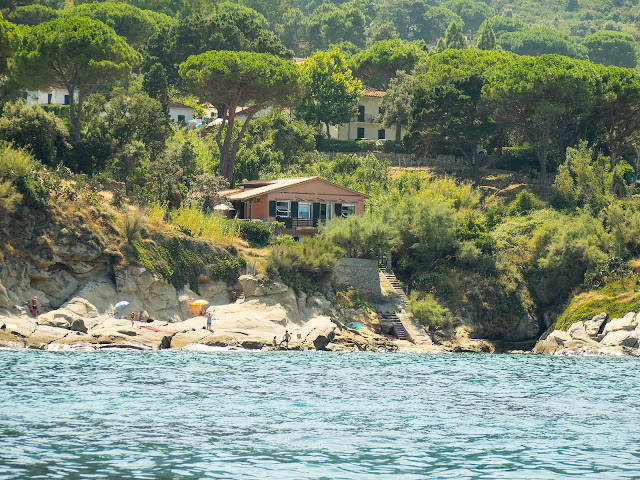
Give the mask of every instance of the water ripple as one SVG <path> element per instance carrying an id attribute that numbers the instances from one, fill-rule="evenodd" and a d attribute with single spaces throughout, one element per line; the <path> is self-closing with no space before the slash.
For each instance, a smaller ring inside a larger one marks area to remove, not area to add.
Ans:
<path id="1" fill-rule="evenodd" d="M 441 355 L 218 352 L 41 352 L 0 350 L 0 479 L 227 479 L 326 479 L 533 479 L 640 479 L 640 387 L 637 373 L 638 359 L 596 357 L 586 358 L 492 355 Z"/>

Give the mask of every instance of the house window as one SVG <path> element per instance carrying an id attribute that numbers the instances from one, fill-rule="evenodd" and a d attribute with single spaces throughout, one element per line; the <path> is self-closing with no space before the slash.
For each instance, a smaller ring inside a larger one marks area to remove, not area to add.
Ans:
<path id="1" fill-rule="evenodd" d="M 290 217 L 290 202 L 288 201 L 276 201 L 276 217 Z"/>
<path id="2" fill-rule="evenodd" d="M 360 122 L 364 122 L 365 114 L 365 107 L 363 106 L 358 106 L 358 116 L 357 121 Z"/>
<path id="3" fill-rule="evenodd" d="M 378 132 L 378 139 L 385 139 L 385 129 L 379 129 Z"/>
<path id="4" fill-rule="evenodd" d="M 178 115 L 177 118 L 178 123 L 183 124 L 187 123 L 186 122 L 186 118 L 185 115 Z"/>
<path id="5" fill-rule="evenodd" d="M 52 98 L 53 94 L 52 93 L 48 93 L 47 104 L 51 104 L 52 102 Z"/>
<path id="6" fill-rule="evenodd" d="M 69 105 L 69 95 L 65 95 L 64 98 L 64 105 Z"/>
<path id="7" fill-rule="evenodd" d="M 356 214 L 355 209 L 355 205 L 351 204 L 343 204 L 341 213 L 343 217 L 353 216 Z"/>
<path id="8" fill-rule="evenodd" d="M 298 218 L 301 219 L 311 219 L 311 203 L 302 202 L 298 202 Z"/>
<path id="9" fill-rule="evenodd" d="M 362 127 L 358 127 L 357 130 L 357 138 L 359 139 L 363 139 L 365 135 L 364 130 L 366 130 Z"/>

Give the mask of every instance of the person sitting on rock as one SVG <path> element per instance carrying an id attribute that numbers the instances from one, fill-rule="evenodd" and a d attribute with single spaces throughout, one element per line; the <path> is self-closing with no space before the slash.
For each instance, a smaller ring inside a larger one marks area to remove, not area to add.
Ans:
<path id="1" fill-rule="evenodd" d="M 235 290 L 234 289 L 231 293 L 230 300 L 231 298 L 231 303 L 233 303 L 235 302 L 237 298 L 237 294 Z"/>
<path id="2" fill-rule="evenodd" d="M 140 311 L 138 317 L 138 319 L 137 319 L 139 322 L 143 322 L 143 311 Z"/>

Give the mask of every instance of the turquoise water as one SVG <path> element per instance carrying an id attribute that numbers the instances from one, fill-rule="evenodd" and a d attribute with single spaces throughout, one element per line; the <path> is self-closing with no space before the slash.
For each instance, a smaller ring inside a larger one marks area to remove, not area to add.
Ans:
<path id="1" fill-rule="evenodd" d="M 603 479 L 640 478 L 640 411 L 639 358 L 556 358 L 539 356 L 209 352 L 205 353 L 179 351 L 62 353 L 0 350 L 0 479 L 199 479 L 203 478 L 354 479 L 378 478 L 401 479 L 559 479 L 566 478 Z"/>

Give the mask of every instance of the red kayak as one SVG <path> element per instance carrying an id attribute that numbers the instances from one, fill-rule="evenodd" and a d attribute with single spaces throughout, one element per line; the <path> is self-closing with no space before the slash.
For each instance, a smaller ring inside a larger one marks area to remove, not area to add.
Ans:
<path id="1" fill-rule="evenodd" d="M 162 331 L 154 327 L 146 325 L 143 325 L 138 327 L 141 328 L 149 330 L 155 332 L 160 332 Z"/>

